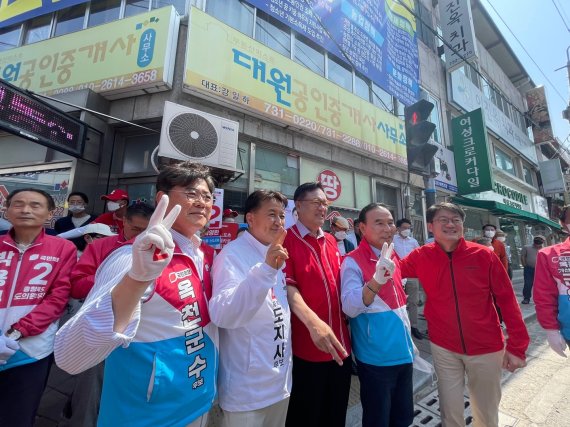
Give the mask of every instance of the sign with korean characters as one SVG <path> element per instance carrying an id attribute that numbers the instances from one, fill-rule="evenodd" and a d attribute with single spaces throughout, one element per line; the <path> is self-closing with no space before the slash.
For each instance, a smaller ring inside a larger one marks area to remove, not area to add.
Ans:
<path id="1" fill-rule="evenodd" d="M 110 99 L 132 96 L 132 92 L 151 87 L 153 92 L 169 89 L 172 85 L 175 52 L 179 23 L 179 18 L 174 8 L 170 6 L 143 14 L 10 50 L 0 53 L 0 77 L 21 88 L 48 95 L 64 93 L 88 88 Z"/>
<path id="2" fill-rule="evenodd" d="M 414 10 L 414 0 L 340 0 L 314 1 L 284 0 L 249 0 L 250 3 L 316 43 L 345 62 L 345 53 L 357 70 L 391 94 L 395 96 L 405 105 L 410 105 L 417 101 L 419 93 L 419 66 L 415 16 L 409 11 Z"/>
<path id="3" fill-rule="evenodd" d="M 89 0 L 4 0 L 0 0 L 0 28 L 4 28 L 33 18 L 82 3 L 85 3 Z"/>
<path id="4" fill-rule="evenodd" d="M 469 60 L 477 57 L 477 46 L 474 31 L 470 0 L 439 0 L 440 19 L 444 40 L 455 49 L 451 50 L 447 45 L 444 45 L 445 57 L 445 63 L 448 70 L 451 70 L 463 65 L 465 60 Z M 456 54 L 457 51 L 461 57 Z"/>
<path id="5" fill-rule="evenodd" d="M 310 182 L 319 181 L 323 186 L 328 201 L 336 207 L 355 208 L 354 182 L 354 175 L 352 171 L 331 166 L 325 163 L 312 160 L 306 158 L 302 158 L 300 164 L 300 173 L 299 182 Z"/>
<path id="6" fill-rule="evenodd" d="M 342 191 L 342 185 L 341 181 L 334 171 L 328 169 L 323 170 L 317 175 L 316 180 L 321 183 L 324 188 L 325 194 L 329 202 L 333 202 L 337 200 L 340 196 Z"/>
<path id="7" fill-rule="evenodd" d="M 463 195 L 477 193 L 493 189 L 493 180 L 487 138 L 486 129 L 481 108 L 452 119 L 452 131 L 458 194 Z"/>
<path id="8" fill-rule="evenodd" d="M 403 168 L 407 168 L 405 134 L 403 121 L 345 90 L 298 64 L 193 7 L 190 14 L 184 81 L 184 90 L 206 97 L 216 102 L 233 105 L 275 122 L 291 126 L 321 138 L 360 152 L 370 157 L 390 162 Z"/>

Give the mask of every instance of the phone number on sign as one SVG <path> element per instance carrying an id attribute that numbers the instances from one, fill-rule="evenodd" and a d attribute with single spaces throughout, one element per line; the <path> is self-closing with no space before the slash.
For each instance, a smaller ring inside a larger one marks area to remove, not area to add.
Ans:
<path id="1" fill-rule="evenodd" d="M 60 94 L 85 89 L 90 89 L 97 92 L 103 92 L 126 87 L 135 86 L 156 81 L 160 72 L 156 69 L 151 70 L 148 70 L 139 72 L 126 74 L 121 76 L 100 80 L 93 82 L 84 83 L 64 88 L 56 89 L 51 93 L 55 94 Z"/>
<path id="2" fill-rule="evenodd" d="M 327 126 L 320 124 L 315 121 L 296 114 L 292 114 L 286 110 L 280 107 L 270 103 L 265 103 L 265 113 L 276 118 L 286 120 L 293 123 L 301 128 L 305 128 L 315 133 L 337 140 L 381 157 L 394 161 L 398 161 L 397 155 L 379 147 L 360 140 L 360 139 L 347 134 L 343 132 L 339 132 Z"/>

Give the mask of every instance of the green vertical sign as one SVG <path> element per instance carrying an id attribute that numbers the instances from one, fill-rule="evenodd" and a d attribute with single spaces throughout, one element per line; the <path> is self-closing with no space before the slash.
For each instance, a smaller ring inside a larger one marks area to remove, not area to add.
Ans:
<path id="1" fill-rule="evenodd" d="M 452 131 L 457 180 L 458 194 L 463 195 L 477 193 L 493 189 L 493 179 L 488 146 L 486 128 L 481 108 L 452 119 Z"/>

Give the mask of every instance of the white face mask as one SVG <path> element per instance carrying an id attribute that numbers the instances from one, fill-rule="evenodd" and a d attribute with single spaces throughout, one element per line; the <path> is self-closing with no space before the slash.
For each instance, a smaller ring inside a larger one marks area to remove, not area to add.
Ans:
<path id="1" fill-rule="evenodd" d="M 85 208 L 83 205 L 70 205 L 68 208 L 69 211 L 73 213 L 77 213 L 82 212 L 86 209 Z"/>
<path id="2" fill-rule="evenodd" d="M 501 242 L 505 242 L 506 241 L 506 237 L 498 237 L 495 239 Z"/>
<path id="3" fill-rule="evenodd" d="M 119 203 L 111 201 L 108 201 L 107 203 L 107 207 L 108 211 L 113 212 L 114 212 L 120 208 L 121 206 Z"/>
<path id="4" fill-rule="evenodd" d="M 492 246 L 489 246 L 489 249 L 493 251 L 496 249 Z"/>
<path id="5" fill-rule="evenodd" d="M 334 233 L 334 235 L 338 240 L 342 240 L 346 239 L 347 235 L 346 231 L 338 231 Z"/>
<path id="6" fill-rule="evenodd" d="M 409 229 L 404 229 L 406 230 L 401 230 L 400 233 L 402 237 L 409 237 L 411 234 L 411 230 Z"/>
<path id="7" fill-rule="evenodd" d="M 494 237 L 496 232 L 493 230 L 486 230 L 484 233 L 485 237 L 492 238 Z"/>

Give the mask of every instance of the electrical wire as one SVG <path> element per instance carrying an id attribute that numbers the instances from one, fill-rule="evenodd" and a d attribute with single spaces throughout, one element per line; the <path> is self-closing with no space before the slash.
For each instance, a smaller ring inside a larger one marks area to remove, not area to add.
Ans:
<path id="1" fill-rule="evenodd" d="M 552 0 L 552 2 L 562 21 L 568 32 L 570 32 L 570 29 L 566 21 L 558 7 L 554 0 Z"/>
<path id="2" fill-rule="evenodd" d="M 489 0 L 487 2 L 515 39 L 519 44 L 530 59 L 551 86 L 555 92 L 559 95 L 563 102 L 567 102 L 556 87 L 542 70 L 538 64 L 533 58 L 527 50 L 522 43 L 514 33 L 493 5 Z"/>

